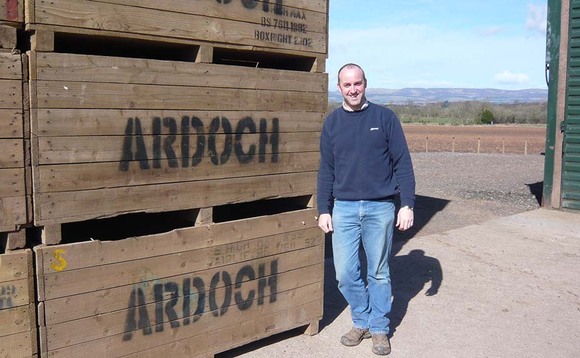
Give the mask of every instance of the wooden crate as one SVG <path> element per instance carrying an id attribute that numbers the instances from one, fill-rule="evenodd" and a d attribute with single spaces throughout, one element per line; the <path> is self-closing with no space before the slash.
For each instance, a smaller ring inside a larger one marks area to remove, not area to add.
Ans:
<path id="1" fill-rule="evenodd" d="M 316 333 L 323 308 L 324 237 L 317 227 L 314 209 L 303 209 L 271 215 L 184 228 L 165 233 L 113 241 L 94 241 L 35 247 L 36 258 L 41 354 L 53 357 L 91 357 L 97 352 L 104 357 L 129 356 L 133 357 L 154 356 L 188 357 L 209 356 L 273 334 L 308 325 L 312 333 Z"/>
<path id="2" fill-rule="evenodd" d="M 0 25 L 7 25 L 17 27 L 22 27 L 24 20 L 24 0 L 2 0 L 0 3 Z"/>
<path id="3" fill-rule="evenodd" d="M 162 2 L 149 0 L 103 0 L 99 1 L 83 0 L 27 0 L 26 5 L 26 26 L 28 30 L 49 29 L 57 32 L 96 33 L 103 35 L 128 37 L 144 39 L 158 38 L 208 42 L 239 47 L 296 51 L 302 53 L 327 54 L 328 20 L 328 0 L 285 0 L 247 1 L 238 0 L 224 1 L 207 0 Z"/>
<path id="4" fill-rule="evenodd" d="M 28 249 L 0 254 L 0 357 L 38 357 L 37 340 L 36 309 L 34 291 L 34 276 L 32 251 Z"/>
<path id="5" fill-rule="evenodd" d="M 108 217 L 137 212 L 157 212 L 200 208 L 269 198 L 307 195 L 315 192 L 319 134 L 326 106 L 327 90 L 327 74 L 198 63 L 30 51 L 31 124 L 33 133 L 32 152 L 34 195 L 34 223 L 43 226 Z"/>
<path id="6" fill-rule="evenodd" d="M 0 151 L 2 155 L 0 159 L 0 232 L 16 231 L 22 226 L 31 222 L 27 204 L 31 194 L 29 186 L 30 164 L 26 155 L 29 141 L 29 133 L 25 128 L 25 114 L 23 110 L 23 83 L 25 79 L 23 71 L 23 55 L 0 51 Z"/>

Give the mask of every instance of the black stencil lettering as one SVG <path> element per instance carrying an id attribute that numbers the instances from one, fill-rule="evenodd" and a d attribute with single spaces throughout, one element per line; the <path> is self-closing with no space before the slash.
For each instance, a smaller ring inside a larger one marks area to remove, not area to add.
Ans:
<path id="1" fill-rule="evenodd" d="M 198 165 L 203 159 L 205 149 L 206 145 L 205 134 L 204 124 L 200 119 L 196 117 L 192 117 L 191 120 L 192 126 L 195 130 L 197 135 L 197 139 L 196 152 L 193 154 L 191 167 L 193 167 Z"/>
<path id="2" fill-rule="evenodd" d="M 220 272 L 218 272 L 213 276 L 210 284 L 209 299 L 209 303 L 210 309 L 215 317 L 222 316 L 226 313 L 228 309 L 231 302 L 232 288 L 232 284 L 231 277 L 228 272 L 223 271 L 221 276 L 224 282 L 225 288 L 225 295 L 224 300 L 218 312 L 218 306 L 216 302 L 216 288 L 220 280 Z"/>
<path id="3" fill-rule="evenodd" d="M 252 9 L 256 8 L 257 4 L 257 1 L 255 0 L 241 0 L 242 3 L 244 7 L 248 9 Z"/>
<path id="4" fill-rule="evenodd" d="M 203 280 L 199 277 L 195 277 L 193 281 L 193 287 L 196 289 L 198 297 L 196 310 L 195 310 L 193 318 L 193 322 L 198 321 L 204 313 L 206 297 L 205 284 Z"/>
<path id="5" fill-rule="evenodd" d="M 182 167 L 189 167 L 189 156 L 190 150 L 189 152 L 190 136 L 189 138 L 190 132 L 190 120 L 188 116 L 183 116 L 181 122 L 181 153 Z"/>
<path id="6" fill-rule="evenodd" d="M 271 303 L 277 301 L 277 291 L 278 269 L 278 260 L 273 260 L 270 264 L 270 276 L 266 278 L 265 268 L 265 264 L 260 264 L 258 268 L 258 274 L 259 278 L 258 285 L 258 305 L 264 305 L 265 291 L 266 287 L 269 286 L 270 290 L 270 298 L 269 302 Z"/>
<path id="7" fill-rule="evenodd" d="M 252 305 L 255 295 L 255 290 L 250 290 L 248 293 L 248 297 L 244 300 L 242 296 L 242 292 L 240 289 L 242 286 L 245 276 L 249 279 L 246 281 L 251 281 L 255 279 L 255 270 L 249 265 L 245 265 L 247 266 L 242 267 L 236 276 L 235 285 L 236 290 L 239 290 L 235 294 L 235 301 L 239 309 L 242 311 L 249 309 Z"/>
<path id="8" fill-rule="evenodd" d="M 243 148 L 242 139 L 243 135 L 247 129 L 250 134 L 256 133 L 256 125 L 252 118 L 246 117 L 239 121 L 236 128 L 235 139 L 235 152 L 238 159 L 241 164 L 246 164 L 250 163 L 253 159 L 255 155 L 256 151 L 256 144 L 251 144 L 247 153 L 244 152 Z"/>
<path id="9" fill-rule="evenodd" d="M 232 128 L 229 120 L 225 117 L 221 117 L 221 122 L 219 117 L 215 117 L 210 124 L 210 129 L 208 139 L 208 149 L 212 163 L 215 165 L 223 165 L 228 161 L 231 154 L 233 145 L 232 132 Z M 224 132 L 225 138 L 224 144 L 224 148 L 218 159 L 216 138 L 216 134 L 220 128 L 220 122 Z"/>
<path id="10" fill-rule="evenodd" d="M 165 291 L 170 293 L 170 297 L 169 301 L 165 304 L 165 312 L 172 328 L 176 328 L 180 326 L 178 321 L 178 316 L 175 310 L 175 306 L 177 305 L 179 294 L 179 288 L 176 282 L 166 282 L 165 285 Z"/>
<path id="11" fill-rule="evenodd" d="M 149 169 L 149 163 L 146 149 L 143 137 L 140 119 L 136 117 L 135 119 L 129 118 L 126 125 L 121 159 L 119 169 L 122 171 L 127 171 L 131 160 L 138 160 L 140 165 L 140 169 L 144 170 Z M 133 139 L 135 140 L 136 148 L 135 153 L 133 153 Z"/>
<path id="12" fill-rule="evenodd" d="M 259 152 L 259 163 L 266 163 L 266 145 L 270 142 L 272 149 L 271 156 L 271 160 L 274 164 L 278 162 L 279 140 L 279 122 L 278 118 L 272 118 L 272 132 L 269 137 L 267 131 L 267 123 L 266 119 L 260 119 L 260 129 Z"/>
<path id="13" fill-rule="evenodd" d="M 148 335 L 152 333 L 152 330 L 147 310 L 145 304 L 145 297 L 141 288 L 133 288 L 130 295 L 128 306 L 127 316 L 125 322 L 125 327 L 123 337 L 123 341 L 127 341 L 132 340 L 133 332 L 138 329 L 142 329 L 144 335 Z M 138 320 L 136 320 L 137 308 L 138 310 Z"/>
<path id="14" fill-rule="evenodd" d="M 174 168 L 179 167 L 178 162 L 176 158 L 176 154 L 172 146 L 176 142 L 177 136 L 177 124 L 175 119 L 171 117 L 163 117 L 163 123 L 164 127 L 168 128 L 169 134 L 165 138 L 163 144 L 163 148 L 167 158 L 169 167 Z"/>
<path id="15" fill-rule="evenodd" d="M 183 325 L 186 326 L 190 324 L 190 317 L 189 317 L 191 313 L 190 298 L 191 292 L 191 279 L 186 277 L 183 281 L 183 285 L 182 289 L 183 293 L 183 302 L 182 306 L 183 320 Z"/>
<path id="16" fill-rule="evenodd" d="M 161 117 L 154 117 L 152 122 L 153 144 L 153 155 L 152 159 L 153 163 L 153 168 L 161 168 Z"/>
<path id="17" fill-rule="evenodd" d="M 155 318 L 156 322 L 155 331 L 157 332 L 161 332 L 164 330 L 163 321 L 163 296 L 164 288 L 162 283 L 154 284 L 155 311 Z"/>

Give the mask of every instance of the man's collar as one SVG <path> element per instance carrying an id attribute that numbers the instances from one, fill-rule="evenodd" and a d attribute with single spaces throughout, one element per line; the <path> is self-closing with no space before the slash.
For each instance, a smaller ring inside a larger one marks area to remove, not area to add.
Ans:
<path id="1" fill-rule="evenodd" d="M 356 112 L 361 111 L 368 107 L 369 103 L 369 101 L 365 99 L 365 101 L 361 107 L 360 109 L 356 110 L 352 109 L 350 106 L 349 107 L 345 101 L 343 101 L 342 106 L 345 111 L 350 112 Z"/>

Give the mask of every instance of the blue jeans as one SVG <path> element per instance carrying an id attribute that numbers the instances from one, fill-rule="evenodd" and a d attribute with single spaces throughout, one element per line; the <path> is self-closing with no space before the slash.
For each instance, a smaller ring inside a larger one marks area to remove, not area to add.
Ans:
<path id="1" fill-rule="evenodd" d="M 389 334 L 389 320 L 388 315 L 391 310 L 391 284 L 389 266 L 388 262 L 391 250 L 394 226 L 395 206 L 393 200 L 375 201 L 351 201 L 335 200 L 332 217 L 333 233 L 332 239 L 334 262 L 339 289 L 350 306 L 353 326 L 357 328 L 369 329 L 372 334 Z M 359 252 L 361 241 L 366 254 L 367 268 L 367 274 L 366 281 L 361 274 L 361 262 L 359 256 Z"/>

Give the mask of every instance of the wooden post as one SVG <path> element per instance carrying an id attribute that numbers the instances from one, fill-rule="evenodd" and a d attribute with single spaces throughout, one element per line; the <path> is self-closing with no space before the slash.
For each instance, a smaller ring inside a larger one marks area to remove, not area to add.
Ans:
<path id="1" fill-rule="evenodd" d="M 452 139 L 452 153 L 455 153 L 455 136 L 453 136 Z"/>
<path id="2" fill-rule="evenodd" d="M 524 149 L 524 154 L 527 155 L 528 153 L 528 142 L 526 139 Z"/>
<path id="3" fill-rule="evenodd" d="M 503 139 L 502 144 L 502 154 L 505 154 L 505 139 Z"/>
<path id="4" fill-rule="evenodd" d="M 429 152 L 428 147 L 428 135 L 426 138 L 425 148 L 425 152 L 427 153 Z"/>
<path id="5" fill-rule="evenodd" d="M 480 151 L 480 138 L 478 138 L 477 143 L 477 152 L 479 155 Z"/>

